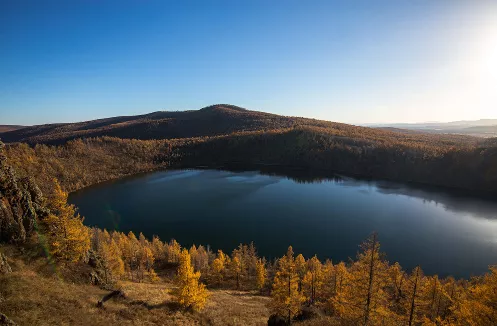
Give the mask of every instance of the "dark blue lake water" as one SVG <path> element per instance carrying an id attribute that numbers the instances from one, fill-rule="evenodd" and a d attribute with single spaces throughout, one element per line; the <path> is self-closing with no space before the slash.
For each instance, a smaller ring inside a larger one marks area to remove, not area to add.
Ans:
<path id="1" fill-rule="evenodd" d="M 255 172 L 238 173 L 214 170 L 183 170 L 179 171 L 158 172 L 101 184 L 71 194 L 69 200 L 78 207 L 87 225 L 127 232 L 131 230 L 137 234 L 142 231 L 146 236 L 158 235 L 163 240 L 176 239 L 183 245 L 202 244 L 229 252 L 239 244 L 254 241 L 260 254 L 271 258 L 282 256 L 290 243 L 295 251 L 307 257 L 317 254 L 320 259 L 345 260 L 356 255 L 359 245 L 373 230 L 378 232 L 382 247 L 389 261 L 398 261 L 407 270 L 420 264 L 427 274 L 451 275 L 465 277 L 486 272 L 489 264 L 497 264 L 497 201 L 439 189 L 426 189 L 403 184 L 356 180 L 348 178 L 304 182 L 306 178 L 297 180 L 285 177 L 265 175 Z"/>

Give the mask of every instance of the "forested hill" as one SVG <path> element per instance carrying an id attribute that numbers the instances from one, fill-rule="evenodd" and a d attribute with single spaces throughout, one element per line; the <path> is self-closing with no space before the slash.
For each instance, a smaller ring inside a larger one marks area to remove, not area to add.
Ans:
<path id="1" fill-rule="evenodd" d="M 342 125 L 342 124 L 303 118 L 289 117 L 248 110 L 232 105 L 219 104 L 206 107 L 198 110 L 170 112 L 161 111 L 143 115 L 117 117 L 74 123 L 66 123 L 39 125 L 11 131 L 0 134 L 2 141 L 7 143 L 14 142 L 23 142 L 31 144 L 41 143 L 50 144 L 60 144 L 72 139 L 105 136 L 109 136 L 127 139 L 139 139 L 144 140 L 182 138 L 223 135 L 243 131 L 255 131 L 281 129 L 299 126 L 309 126 L 331 128 Z"/>
<path id="2" fill-rule="evenodd" d="M 65 189 L 72 191 L 95 183 L 136 173 L 170 167 L 180 168 L 202 166 L 215 167 L 226 167 L 233 163 L 252 168 L 263 165 L 287 166 L 310 169 L 327 173 L 341 173 L 351 175 L 421 183 L 497 193 L 497 138 L 486 139 L 460 135 L 430 134 L 397 130 L 393 131 L 304 118 L 279 116 L 272 114 L 247 110 L 231 105 L 214 105 L 200 110 L 177 112 L 157 112 L 140 116 L 111 118 L 78 123 L 34 126 L 0 134 L 0 139 L 5 142 L 16 143 L 8 147 L 7 156 L 13 165 L 28 176 L 39 176 L 55 177 L 61 181 Z M 25 144 L 41 144 L 30 148 Z"/>
<path id="3" fill-rule="evenodd" d="M 0 139 L 5 143 L 21 142 L 31 144 L 63 144 L 70 140 L 81 138 L 90 138 L 106 136 L 128 139 L 153 140 L 217 136 L 243 132 L 254 132 L 274 130 L 285 130 L 305 127 L 321 132 L 332 133 L 337 136 L 358 139 L 366 139 L 376 142 L 394 142 L 400 139 L 406 141 L 405 136 L 406 130 L 396 130 L 390 131 L 306 118 L 282 116 L 268 113 L 248 110 L 236 106 L 224 104 L 217 104 L 197 110 L 170 112 L 164 110 L 143 115 L 115 117 L 76 123 L 65 123 L 38 125 L 0 133 Z M 467 136 L 449 135 L 429 135 L 417 133 L 416 137 L 409 137 L 408 141 L 427 143 L 440 143 L 455 145 L 475 145 L 480 139 Z"/>

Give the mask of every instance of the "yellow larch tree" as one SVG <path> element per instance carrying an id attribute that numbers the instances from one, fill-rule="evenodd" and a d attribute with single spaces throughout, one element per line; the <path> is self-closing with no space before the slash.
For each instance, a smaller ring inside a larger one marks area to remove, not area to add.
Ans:
<path id="1" fill-rule="evenodd" d="M 390 300 L 393 301 L 394 306 L 399 306 L 400 302 L 405 296 L 406 278 L 407 280 L 408 276 L 404 271 L 398 262 L 397 262 L 390 266 L 387 273 L 388 281 L 387 287 L 390 295 Z"/>
<path id="2" fill-rule="evenodd" d="M 146 272 L 148 276 L 148 274 L 154 269 L 152 267 L 155 260 L 155 258 L 151 249 L 147 246 L 142 246 L 140 249 L 141 251 L 139 255 L 138 269 L 140 273 L 140 279 L 143 280 Z"/>
<path id="3" fill-rule="evenodd" d="M 121 254 L 120 250 L 118 246 L 112 238 L 108 240 L 104 240 L 99 244 L 98 253 L 102 261 L 106 282 L 119 280 L 125 273 L 123 260 L 121 258 Z"/>
<path id="4" fill-rule="evenodd" d="M 296 256 L 295 261 L 295 265 L 296 271 L 298 275 L 299 279 L 299 291 L 302 291 L 302 285 L 303 279 L 306 273 L 306 261 L 303 255 L 301 254 L 300 254 Z"/>
<path id="5" fill-rule="evenodd" d="M 420 296 L 421 305 L 420 309 L 424 316 L 431 321 L 435 322 L 442 319 L 440 317 L 442 312 L 444 303 L 448 298 L 448 296 L 438 276 L 434 275 L 435 276 L 427 277 L 422 288 L 421 287 Z"/>
<path id="6" fill-rule="evenodd" d="M 59 183 L 55 180 L 54 192 L 48 203 L 50 210 L 50 214 L 43 222 L 46 228 L 50 253 L 57 258 L 74 262 L 81 260 L 86 256 L 90 247 L 90 232 L 88 228 L 83 225 L 83 219 L 77 214 L 74 206 L 67 203 L 68 194 L 60 187 Z"/>
<path id="7" fill-rule="evenodd" d="M 256 262 L 256 285 L 258 290 L 262 290 L 266 284 L 267 276 L 266 264 L 264 260 L 259 258 Z"/>
<path id="8" fill-rule="evenodd" d="M 128 261 L 129 268 L 130 274 L 132 281 L 134 278 L 134 273 L 138 268 L 139 264 L 140 248 L 140 244 L 134 233 L 130 231 L 127 236 L 128 240 L 127 244 L 128 244 L 127 248 L 127 252 L 125 256 L 127 257 Z"/>
<path id="9" fill-rule="evenodd" d="M 361 250 L 358 254 L 357 259 L 350 269 L 350 281 L 345 293 L 346 311 L 346 318 L 357 322 L 362 325 L 378 325 L 385 324 L 391 316 L 391 312 L 388 308 L 388 299 L 384 289 L 386 285 L 388 264 L 382 257 L 376 232 L 361 245 Z"/>
<path id="10" fill-rule="evenodd" d="M 242 269 L 241 259 L 236 255 L 231 259 L 229 271 L 230 271 L 231 276 L 236 280 L 236 288 L 240 290 L 240 280 Z"/>
<path id="11" fill-rule="evenodd" d="M 331 266 L 332 270 L 331 276 L 332 274 L 331 287 L 332 291 L 331 296 L 327 301 L 327 305 L 331 310 L 334 315 L 341 317 L 345 316 L 350 315 L 351 305 L 346 301 L 352 286 L 351 281 L 351 276 L 343 261 L 337 264 L 338 265 Z M 329 264 L 325 264 L 325 271 L 329 268 Z M 327 279 L 325 284 L 331 281 Z M 328 291 L 325 293 L 329 293 L 329 289 Z"/>
<path id="12" fill-rule="evenodd" d="M 132 257 L 133 255 L 131 247 L 130 239 L 123 233 L 119 233 L 119 239 L 117 243 L 122 255 L 122 259 L 124 263 L 125 273 L 127 273 L 129 278 L 132 278 Z"/>
<path id="13" fill-rule="evenodd" d="M 497 266 L 492 266 L 489 273 L 486 274 L 482 277 L 474 279 L 471 285 L 467 291 L 466 297 L 462 299 L 460 304 L 455 309 L 455 316 L 461 325 L 477 326 L 490 325 L 494 325 L 497 321 Z"/>
<path id="14" fill-rule="evenodd" d="M 191 263 L 191 258 L 187 249 L 183 249 L 179 257 L 179 264 L 175 283 L 177 287 L 173 292 L 177 302 L 183 307 L 187 309 L 200 310 L 205 306 L 208 294 L 204 284 L 198 282 L 201 276 L 200 272 L 195 272 Z"/>
<path id="15" fill-rule="evenodd" d="M 217 284 L 221 283 L 223 279 L 225 269 L 226 257 L 224 253 L 220 250 L 219 249 L 217 257 L 212 261 L 211 266 L 211 275 L 214 279 Z"/>
<path id="16" fill-rule="evenodd" d="M 166 252 L 167 256 L 167 261 L 170 263 L 179 263 L 179 258 L 181 254 L 181 247 L 179 243 L 174 239 L 172 239 L 168 245 L 167 243 L 167 248 Z"/>
<path id="17" fill-rule="evenodd" d="M 302 285 L 303 293 L 306 297 L 310 304 L 314 304 L 318 297 L 318 293 L 321 291 L 323 283 L 322 265 L 318 258 L 315 256 L 307 261 L 307 271 L 303 278 Z"/>
<path id="18" fill-rule="evenodd" d="M 409 326 L 416 325 L 421 321 L 422 314 L 421 314 L 419 309 L 421 304 L 420 299 L 420 294 L 423 288 L 423 273 L 420 267 L 418 265 L 412 272 L 412 274 L 406 279 L 405 284 L 405 288 L 399 300 L 404 304 L 406 315 L 407 323 Z"/>
<path id="19" fill-rule="evenodd" d="M 153 254 L 157 262 L 163 263 L 165 259 L 165 246 L 158 236 L 153 236 L 151 247 Z"/>
<path id="20" fill-rule="evenodd" d="M 331 260 L 327 259 L 324 264 L 322 264 L 321 272 L 322 278 L 322 284 L 321 291 L 318 292 L 316 298 L 320 303 L 324 303 L 328 302 L 333 296 L 335 292 L 335 282 L 336 284 L 335 270 Z"/>
<path id="21" fill-rule="evenodd" d="M 218 256 L 217 258 L 214 259 L 211 264 L 211 275 L 217 284 L 220 284 L 222 281 L 223 277 L 224 265 L 221 259 L 220 260 Z"/>
<path id="22" fill-rule="evenodd" d="M 270 304 L 272 312 L 287 319 L 286 320 L 289 325 L 292 320 L 301 310 L 302 303 L 305 301 L 305 298 L 299 290 L 299 279 L 296 268 L 294 254 L 291 245 L 288 249 L 287 254 L 278 261 L 278 269 L 274 278 L 271 295 L 272 300 Z"/>

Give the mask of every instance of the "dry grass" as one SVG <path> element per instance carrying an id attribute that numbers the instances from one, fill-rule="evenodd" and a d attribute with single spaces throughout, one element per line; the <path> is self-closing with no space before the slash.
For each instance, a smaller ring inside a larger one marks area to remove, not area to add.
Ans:
<path id="1" fill-rule="evenodd" d="M 41 260 L 31 261 L 28 265 L 18 258 L 10 261 L 14 272 L 0 277 L 0 311 L 20 325 L 183 325 L 266 325 L 269 314 L 266 304 L 269 298 L 245 292 L 218 290 L 210 291 L 209 303 L 202 312 L 187 312 L 176 309 L 169 293 L 173 286 L 168 283 L 151 284 L 124 282 L 119 285 L 125 294 L 126 299 L 112 299 L 106 302 L 103 308 L 97 308 L 96 303 L 108 292 L 97 287 L 61 279 L 54 273 L 49 275 Z M 68 272 L 59 267 L 59 275 L 64 275 Z"/>

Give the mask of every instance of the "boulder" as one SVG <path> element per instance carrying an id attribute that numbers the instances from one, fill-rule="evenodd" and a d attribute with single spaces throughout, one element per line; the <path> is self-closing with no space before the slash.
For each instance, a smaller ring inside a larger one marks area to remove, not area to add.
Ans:
<path id="1" fill-rule="evenodd" d="M 285 318 L 282 317 L 278 315 L 271 315 L 267 323 L 268 326 L 287 326 L 288 324 Z"/>

